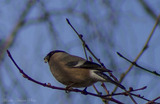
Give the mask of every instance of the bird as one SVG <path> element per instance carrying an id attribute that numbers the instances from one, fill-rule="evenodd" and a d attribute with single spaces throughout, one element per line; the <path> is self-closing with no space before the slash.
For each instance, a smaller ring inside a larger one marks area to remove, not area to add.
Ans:
<path id="1" fill-rule="evenodd" d="M 120 82 L 115 81 L 106 74 L 104 73 L 110 71 L 105 68 L 104 68 L 100 65 L 94 62 L 90 61 L 87 60 L 83 58 L 78 56 L 72 55 L 64 51 L 60 50 L 53 50 L 46 55 L 44 59 L 45 63 L 49 62 L 48 63 L 50 68 L 51 73 L 52 73 L 56 80 L 65 85 L 66 85 L 66 88 L 70 88 L 74 87 L 77 88 L 81 88 L 85 87 L 86 88 L 92 85 L 97 82 L 109 82 L 121 88 L 121 89 L 125 89 L 125 87 L 119 83 Z"/>

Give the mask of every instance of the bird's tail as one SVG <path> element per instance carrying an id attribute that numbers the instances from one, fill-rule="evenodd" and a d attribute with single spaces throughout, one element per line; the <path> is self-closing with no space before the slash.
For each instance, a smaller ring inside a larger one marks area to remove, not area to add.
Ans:
<path id="1" fill-rule="evenodd" d="M 96 71 L 95 72 L 95 73 L 105 79 L 106 81 L 111 83 L 114 84 L 122 89 L 126 89 L 124 86 L 110 78 L 110 77 L 102 72 Z"/>

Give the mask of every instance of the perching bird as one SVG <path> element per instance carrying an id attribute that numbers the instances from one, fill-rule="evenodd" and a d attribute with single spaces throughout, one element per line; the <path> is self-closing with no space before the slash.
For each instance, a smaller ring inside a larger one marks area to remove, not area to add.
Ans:
<path id="1" fill-rule="evenodd" d="M 107 75 L 103 73 L 108 71 L 110 71 L 109 70 L 102 68 L 99 64 L 89 61 L 88 61 L 85 59 L 77 56 L 71 55 L 64 51 L 58 50 L 54 50 L 56 51 L 52 51 L 49 53 L 47 55 L 44 59 L 45 63 L 47 63 L 48 62 L 50 69 L 54 77 L 61 83 L 65 85 L 69 88 L 72 87 L 76 87 L 78 88 L 83 87 L 87 87 L 97 82 L 98 81 L 105 82 L 109 82 L 114 84 L 119 87 L 123 89 L 125 89 L 125 87 L 112 79 Z"/>

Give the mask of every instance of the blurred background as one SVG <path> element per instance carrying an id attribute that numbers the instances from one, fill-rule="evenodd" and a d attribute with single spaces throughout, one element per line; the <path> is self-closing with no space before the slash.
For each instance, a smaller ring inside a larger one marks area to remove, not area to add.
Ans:
<path id="1" fill-rule="evenodd" d="M 130 64 L 116 54 L 117 50 L 119 52 L 131 60 L 134 60 L 143 47 L 155 23 L 157 17 L 160 13 L 160 0 L 66 0 L 0 0 L 0 103 L 3 104 L 66 104 L 103 104 L 102 99 L 90 96 L 85 96 L 79 93 L 72 92 L 68 94 L 63 91 L 50 89 L 36 84 L 22 77 L 18 70 L 7 55 L 6 50 L 9 49 L 13 57 L 17 63 L 23 70 L 27 74 L 31 77 L 41 82 L 50 83 L 53 85 L 61 87 L 65 87 L 65 86 L 56 81 L 52 75 L 47 64 L 45 64 L 43 59 L 49 51 L 58 49 L 66 51 L 71 54 L 75 55 L 86 58 L 85 57 L 81 41 L 79 39 L 76 34 L 66 22 L 66 18 L 70 19 L 71 24 L 76 28 L 79 33 L 83 34 L 83 38 L 89 46 L 92 51 L 104 64 L 108 68 L 112 70 L 114 75 L 119 79 L 122 73 L 126 71 Z M 127 89 L 130 87 L 139 88 L 147 85 L 147 89 L 134 93 L 139 94 L 150 100 L 158 97 L 160 93 L 159 86 L 160 77 L 154 75 L 135 67 L 134 67 L 124 79 L 122 83 Z M 151 40 L 147 49 L 143 54 L 138 61 L 138 64 L 152 71 L 156 71 L 160 73 L 160 33 L 160 25 L 158 25 Z M 116 96 L 115 98 L 127 104 L 132 102 L 129 97 L 121 96 Z M 109 83 L 106 83 L 107 88 L 111 93 L 115 86 Z M 105 92 L 100 83 L 97 83 L 96 86 L 100 92 Z M 134 99 L 140 104 L 147 103 L 144 100 L 137 98 Z M 91 92 L 96 93 L 92 86 L 86 89 Z M 122 90 L 118 88 L 117 92 L 121 92 Z"/>

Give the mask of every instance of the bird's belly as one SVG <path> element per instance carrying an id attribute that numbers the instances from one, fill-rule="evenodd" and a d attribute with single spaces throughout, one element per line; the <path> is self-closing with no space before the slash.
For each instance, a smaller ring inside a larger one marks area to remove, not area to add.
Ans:
<path id="1" fill-rule="evenodd" d="M 53 75 L 56 79 L 57 80 L 61 83 L 67 86 L 73 85 L 70 87 L 79 87 L 77 88 L 83 87 L 87 87 L 95 83 L 96 82 L 98 82 L 94 80 L 89 77 L 89 75 L 85 75 L 81 73 L 77 73 L 77 71 L 74 72 L 73 70 L 72 73 L 70 73 L 71 71 L 70 72 L 66 71 L 66 73 L 63 69 L 63 73 L 61 70 L 58 70 L 54 69 L 56 70 L 51 70 L 51 71 Z"/>

